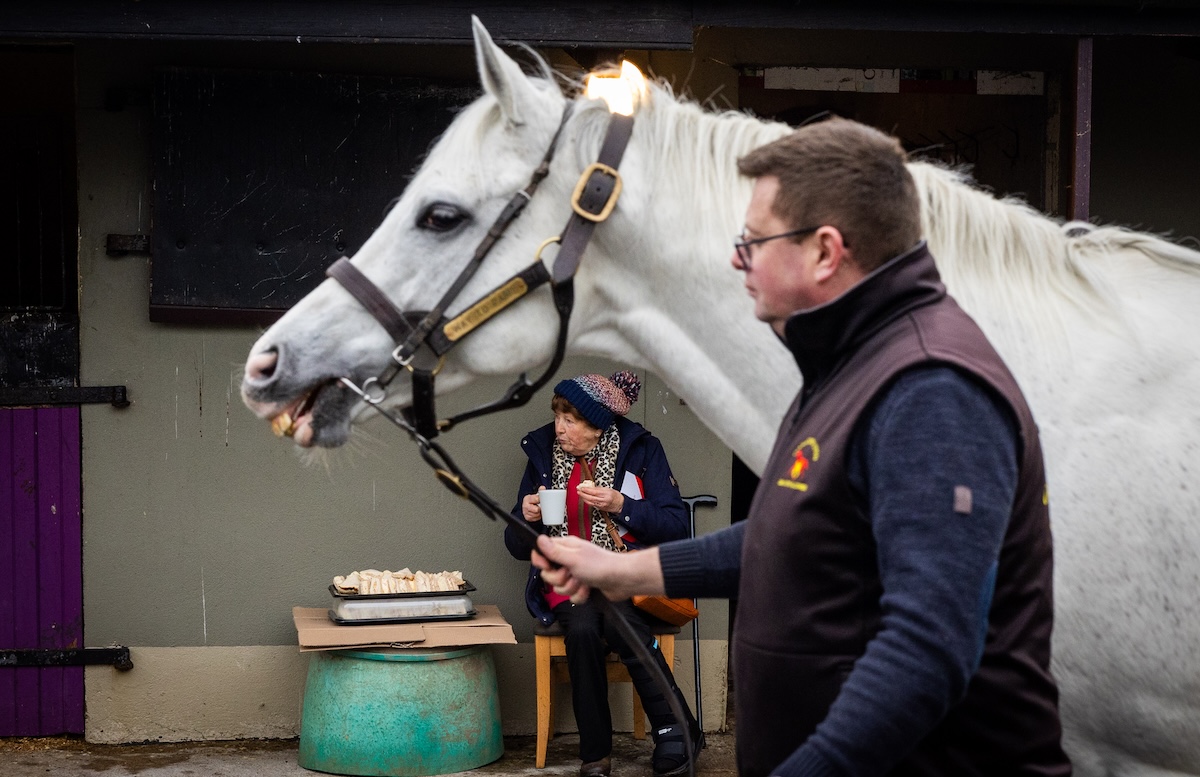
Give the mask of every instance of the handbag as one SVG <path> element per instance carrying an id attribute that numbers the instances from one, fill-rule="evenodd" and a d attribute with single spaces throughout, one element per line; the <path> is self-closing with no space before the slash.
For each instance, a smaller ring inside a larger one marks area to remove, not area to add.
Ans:
<path id="1" fill-rule="evenodd" d="M 636 595 L 630 598 L 633 606 L 660 620 L 676 626 L 683 626 L 698 617 L 699 613 L 694 604 L 694 600 L 687 598 L 673 598 L 662 595 Z M 606 516 L 609 533 L 618 547 L 626 552 L 634 552 L 627 548 L 612 520 Z"/>
<path id="2" fill-rule="evenodd" d="M 631 598 L 633 605 L 639 609 L 663 621 L 676 626 L 683 626 L 698 617 L 699 613 L 694 604 L 692 599 L 682 598 L 670 598 L 663 595 L 638 595 Z"/>

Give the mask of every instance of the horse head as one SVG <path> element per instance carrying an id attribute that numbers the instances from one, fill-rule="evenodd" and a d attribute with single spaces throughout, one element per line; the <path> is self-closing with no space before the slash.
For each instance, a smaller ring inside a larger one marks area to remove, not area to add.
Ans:
<path id="1" fill-rule="evenodd" d="M 559 146 L 576 153 L 557 153 L 537 192 L 445 311 L 451 317 L 534 261 L 535 247 L 558 232 L 570 212 L 570 195 L 586 162 L 574 157 L 598 148 L 608 112 L 602 101 L 580 96 L 560 133 L 568 98 L 541 59 L 542 73 L 531 76 L 496 45 L 478 19 L 473 20 L 477 65 L 484 94 L 455 117 L 383 221 L 350 261 L 400 310 L 410 314 L 432 309 L 468 262 L 499 213 L 528 182 L 557 135 Z M 242 387 L 243 401 L 260 417 L 272 420 L 286 412 L 292 419 L 295 442 L 302 446 L 338 446 L 347 440 L 358 397 L 337 380 L 344 377 L 359 385 L 387 369 L 395 343 L 386 330 L 337 282 L 328 278 L 284 315 L 254 344 L 247 362 Z M 457 344 L 438 374 L 438 392 L 449 391 L 481 375 L 516 374 L 548 360 L 553 354 L 559 322 L 548 287 L 535 290 Z M 596 297 L 585 279 L 576 283 L 576 309 L 584 321 Z M 401 379 L 391 386 L 384 407 L 404 407 L 411 402 L 411 389 Z M 588 268 L 580 278 L 595 275 Z"/>

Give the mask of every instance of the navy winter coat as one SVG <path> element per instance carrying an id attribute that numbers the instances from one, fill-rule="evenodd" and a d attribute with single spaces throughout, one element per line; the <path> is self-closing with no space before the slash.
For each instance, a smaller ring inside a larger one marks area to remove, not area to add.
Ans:
<path id="1" fill-rule="evenodd" d="M 620 439 L 613 487 L 619 490 L 627 471 L 641 479 L 645 495 L 644 499 L 625 498 L 621 514 L 611 514 L 614 523 L 635 537 L 637 543 L 630 543 L 631 548 L 645 547 L 689 537 L 689 527 L 687 511 L 660 442 L 640 424 L 619 416 L 615 420 Z M 521 446 L 529 460 L 524 473 L 512 514 L 523 521 L 521 505 L 525 496 L 536 492 L 540 486 L 551 487 L 552 452 L 555 436 L 553 422 L 529 433 L 522 439 Z M 526 587 L 526 603 L 530 613 L 544 625 L 553 623 L 555 618 L 542 594 L 543 585 L 536 568 L 531 565 Z M 528 560 L 532 552 L 525 536 L 505 527 L 505 543 L 510 553 L 517 559 Z M 541 533 L 547 533 L 546 528 L 539 520 L 530 524 Z"/>

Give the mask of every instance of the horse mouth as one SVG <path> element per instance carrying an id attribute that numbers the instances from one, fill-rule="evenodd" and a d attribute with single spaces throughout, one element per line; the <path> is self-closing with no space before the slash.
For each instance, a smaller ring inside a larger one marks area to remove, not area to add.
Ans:
<path id="1" fill-rule="evenodd" d="M 314 445 L 337 445 L 344 441 L 345 431 L 339 432 L 341 426 L 348 425 L 348 399 L 336 380 L 327 380 L 316 385 L 301 394 L 276 414 L 268 419 L 275 436 L 291 438 L 300 447 L 308 448 Z"/>
<path id="2" fill-rule="evenodd" d="M 276 436 L 294 438 L 302 425 L 311 427 L 312 409 L 316 401 L 317 389 L 313 389 L 299 398 L 270 420 L 271 427 Z"/>

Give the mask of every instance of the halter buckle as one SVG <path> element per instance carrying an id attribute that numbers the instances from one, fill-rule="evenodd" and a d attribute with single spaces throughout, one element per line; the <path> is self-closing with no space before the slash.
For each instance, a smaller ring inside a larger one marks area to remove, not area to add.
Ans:
<path id="1" fill-rule="evenodd" d="M 441 371 L 446 361 L 446 355 L 444 354 L 438 358 L 438 359 L 432 370 L 429 373 L 431 377 L 437 376 Z M 415 371 L 415 369 L 411 364 L 411 359 L 410 363 L 405 366 L 411 372 Z"/>
<path id="2" fill-rule="evenodd" d="M 434 471 L 435 477 L 444 485 L 455 494 L 464 499 L 468 498 L 469 493 L 460 476 L 446 469 L 434 467 Z"/>
<path id="3" fill-rule="evenodd" d="M 622 189 L 622 179 L 616 168 L 600 162 L 593 162 L 582 173 L 576 185 L 571 198 L 571 205 L 574 212 L 583 219 L 597 223 L 605 221 L 615 207 Z M 612 188 L 603 204 L 597 211 L 587 209 L 580 203 L 587 191 L 588 184 L 592 181 L 593 175 L 597 173 L 610 178 Z"/>
<path id="4" fill-rule="evenodd" d="M 419 351 L 415 351 L 407 357 L 400 356 L 405 345 L 402 344 L 393 350 L 392 355 L 393 362 L 412 373 L 415 369 L 412 363 Z M 430 375 L 436 376 L 442 369 L 446 360 L 446 356 L 444 353 L 438 360 Z"/>

